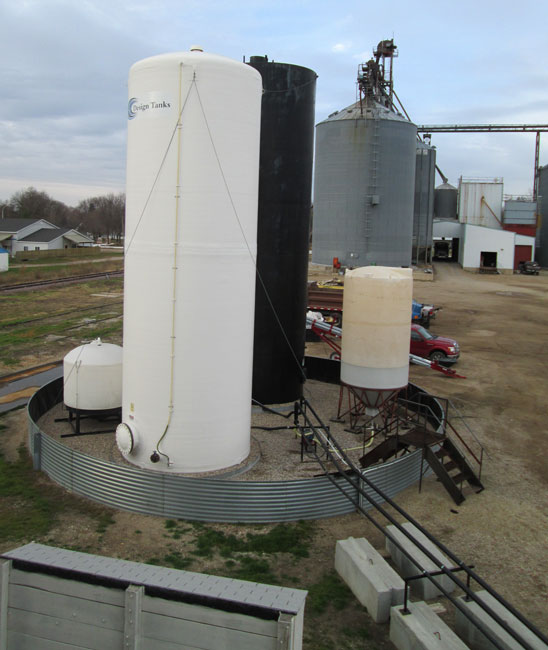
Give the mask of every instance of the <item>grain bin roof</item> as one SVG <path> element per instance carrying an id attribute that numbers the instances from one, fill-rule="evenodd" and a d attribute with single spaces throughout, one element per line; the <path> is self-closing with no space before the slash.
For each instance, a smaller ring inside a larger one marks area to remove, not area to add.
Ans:
<path id="1" fill-rule="evenodd" d="M 385 120 L 390 120 L 408 122 L 405 117 L 376 102 L 374 104 L 362 102 L 362 105 L 359 101 L 339 111 L 333 113 L 320 123 L 321 124 L 338 120 L 351 120 L 358 119 L 377 118 Z"/>

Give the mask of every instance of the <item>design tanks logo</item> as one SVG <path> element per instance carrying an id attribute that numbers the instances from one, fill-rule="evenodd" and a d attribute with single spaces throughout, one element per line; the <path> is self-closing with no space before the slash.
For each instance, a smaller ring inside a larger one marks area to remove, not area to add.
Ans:
<path id="1" fill-rule="evenodd" d="M 159 110 L 171 108 L 171 103 L 164 100 L 159 100 L 141 101 L 137 98 L 134 97 L 129 99 L 128 106 L 128 119 L 133 120 L 140 113 L 145 113 L 149 111 L 153 111 L 155 112 Z"/>

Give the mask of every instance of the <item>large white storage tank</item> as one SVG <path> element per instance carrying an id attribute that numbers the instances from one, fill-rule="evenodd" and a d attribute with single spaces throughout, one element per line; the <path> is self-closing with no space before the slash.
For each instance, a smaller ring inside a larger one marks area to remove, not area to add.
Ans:
<path id="1" fill-rule="evenodd" d="M 410 320 L 412 297 L 412 269 L 370 266 L 347 271 L 344 284 L 343 305 L 344 317 L 341 356 L 341 381 L 349 385 L 365 389 L 369 407 L 379 407 L 394 391 L 407 385 L 409 372 Z"/>
<path id="2" fill-rule="evenodd" d="M 255 278 L 255 268 L 260 119 L 262 85 L 260 74 L 251 66 L 195 49 L 191 51 L 155 56 L 137 63 L 131 68 L 129 79 L 124 325 L 123 420 L 117 431 L 118 445 L 129 461 L 146 468 L 183 472 L 211 471 L 240 463 L 249 454 Z"/>

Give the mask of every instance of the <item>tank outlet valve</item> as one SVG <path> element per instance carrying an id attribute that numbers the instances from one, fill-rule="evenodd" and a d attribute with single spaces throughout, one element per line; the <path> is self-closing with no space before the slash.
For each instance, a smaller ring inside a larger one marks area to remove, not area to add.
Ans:
<path id="1" fill-rule="evenodd" d="M 122 422 L 117 426 L 115 436 L 117 445 L 122 454 L 127 455 L 131 453 L 135 448 L 137 446 L 138 440 L 135 430 L 131 428 L 128 424 Z"/>
<path id="2" fill-rule="evenodd" d="M 158 452 L 156 451 L 155 451 L 151 454 L 150 459 L 150 460 L 152 463 L 156 463 L 160 461 L 160 456 Z"/>

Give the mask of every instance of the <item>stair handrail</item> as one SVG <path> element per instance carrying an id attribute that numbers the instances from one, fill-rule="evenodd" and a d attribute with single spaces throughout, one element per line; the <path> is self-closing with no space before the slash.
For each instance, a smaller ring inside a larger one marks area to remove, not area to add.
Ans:
<path id="1" fill-rule="evenodd" d="M 318 439 L 329 460 L 337 469 L 337 473 L 357 490 L 358 494 L 365 498 L 369 504 L 400 530 L 429 559 L 462 590 L 467 598 L 472 600 L 506 632 L 524 648 L 533 650 L 533 646 L 489 605 L 478 597 L 468 586 L 470 577 L 512 614 L 542 642 L 548 644 L 548 638 L 516 609 L 499 594 L 468 565 L 463 562 L 448 548 L 421 525 L 382 490 L 369 480 L 366 475 L 355 466 L 334 436 L 331 443 L 339 452 L 339 456 L 353 472 L 351 476 L 340 466 L 337 458 L 331 455 L 329 449 Z M 473 622 L 496 648 L 502 648 L 501 644 L 481 622 L 473 619 L 469 611 L 428 572 L 420 564 L 385 528 L 360 505 L 359 501 L 349 494 L 338 483 L 318 456 L 317 460 L 328 478 L 341 492 L 348 499 L 364 514 L 373 525 L 396 545 L 399 549 L 422 573 L 464 616 Z M 392 516 L 385 508 L 366 492 L 361 483 L 373 490 L 380 498 L 411 523 L 434 544 L 459 568 L 463 569 L 467 575 L 467 583 L 462 582 L 454 573 L 454 569 L 446 566 Z M 295 403 L 295 421 L 301 414 L 307 427 L 313 430 L 326 428 L 321 419 L 306 398 L 301 397 L 300 401 Z M 316 423 L 309 417 L 307 411 L 311 412 Z"/>
<path id="2" fill-rule="evenodd" d="M 463 424 L 470 434 L 474 439 L 480 448 L 484 451 L 487 458 L 490 458 L 488 453 L 480 441 L 478 437 L 472 428 L 471 428 L 466 420 L 466 416 L 462 415 L 458 408 L 457 408 L 452 400 L 446 399 L 451 407 L 457 414 L 456 418 L 452 418 L 461 420 Z"/>
<path id="3" fill-rule="evenodd" d="M 478 479 L 481 479 L 482 468 L 483 464 L 484 447 L 466 422 L 464 424 L 480 448 L 479 457 L 475 451 L 470 446 L 455 427 L 449 418 L 449 406 L 453 406 L 449 399 L 428 394 L 428 399 L 432 398 L 438 401 L 442 406 L 443 415 L 442 419 L 444 426 L 444 432 L 447 437 L 447 426 L 466 450 L 468 454 L 478 465 Z M 463 417 L 455 407 L 459 418 L 464 421 Z M 432 412 L 432 414 L 439 423 L 439 417 Z M 420 404 L 422 395 L 419 393 L 419 402 Z"/>

